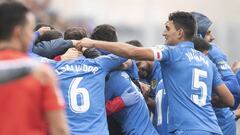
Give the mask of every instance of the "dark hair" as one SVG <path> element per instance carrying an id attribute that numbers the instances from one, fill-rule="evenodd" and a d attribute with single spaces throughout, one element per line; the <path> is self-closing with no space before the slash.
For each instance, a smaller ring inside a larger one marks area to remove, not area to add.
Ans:
<path id="1" fill-rule="evenodd" d="M 90 48 L 86 49 L 83 53 L 83 54 L 86 58 L 90 58 L 93 59 L 101 55 L 101 54 L 97 49 L 93 48 Z"/>
<path id="2" fill-rule="evenodd" d="M 55 30 L 55 29 L 52 25 L 48 24 L 40 23 L 36 25 L 34 29 L 34 31 L 36 31 L 43 27 L 50 27 L 51 30 Z"/>
<path id="3" fill-rule="evenodd" d="M 210 50 L 211 49 L 211 45 L 206 41 L 203 39 L 199 37 L 195 36 L 194 38 L 193 36 L 192 42 L 194 43 L 194 47 L 196 51 L 197 50 L 201 52 Z"/>
<path id="4" fill-rule="evenodd" d="M 25 25 L 27 20 L 26 18 L 26 14 L 29 12 L 28 8 L 26 8 L 23 4 L 16 2 L 5 2 L 1 4 L 0 5 L 0 40 L 7 40 L 11 38 L 12 33 L 15 26 L 20 25 Z"/>
<path id="5" fill-rule="evenodd" d="M 127 43 L 134 46 L 139 47 L 143 47 L 143 45 L 137 40 L 132 40 L 125 42 Z"/>
<path id="6" fill-rule="evenodd" d="M 176 29 L 181 29 L 179 28 L 183 29 L 185 37 L 185 39 L 190 40 L 192 40 L 193 37 L 196 33 L 196 22 L 193 16 L 189 12 L 177 11 L 178 12 L 174 12 L 169 15 L 169 21 L 173 21 L 174 24 Z"/>
<path id="7" fill-rule="evenodd" d="M 116 42 L 118 41 L 117 36 L 116 29 L 112 26 L 107 24 L 103 24 L 101 25 L 100 25 L 94 28 L 94 29 L 90 37 L 92 39 L 105 41 Z"/>
<path id="8" fill-rule="evenodd" d="M 72 28 L 68 28 L 65 32 L 64 35 L 64 39 L 67 40 L 80 40 L 86 37 L 87 37 L 87 33 L 85 28 L 81 27 L 70 27 Z"/>
<path id="9" fill-rule="evenodd" d="M 63 38 L 62 33 L 56 30 L 50 30 L 52 31 L 48 31 L 44 33 L 44 34 L 40 36 L 36 39 L 35 44 L 42 41 L 48 41 L 60 38 Z"/>

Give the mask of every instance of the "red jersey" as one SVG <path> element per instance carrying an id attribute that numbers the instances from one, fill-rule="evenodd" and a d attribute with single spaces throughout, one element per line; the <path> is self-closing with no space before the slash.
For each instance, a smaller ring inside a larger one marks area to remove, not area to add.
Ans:
<path id="1" fill-rule="evenodd" d="M 0 85 L 0 104 L 1 108 L 0 113 L 0 135 L 46 135 L 47 133 L 45 115 L 44 113 L 47 111 L 63 109 L 63 103 L 59 102 L 58 95 L 55 88 L 51 85 L 43 85 L 34 75 L 30 74 L 18 79 Z M 0 53 L 0 60 L 12 60 L 22 58 L 27 58 L 26 54 L 18 51 L 10 50 L 2 50 Z"/>

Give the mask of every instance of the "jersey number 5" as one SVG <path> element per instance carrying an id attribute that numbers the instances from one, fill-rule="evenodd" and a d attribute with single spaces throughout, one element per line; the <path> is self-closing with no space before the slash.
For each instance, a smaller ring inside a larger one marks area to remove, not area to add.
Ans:
<path id="1" fill-rule="evenodd" d="M 197 93 L 200 89 L 201 96 L 198 95 L 200 94 L 192 94 L 191 98 L 194 103 L 202 107 L 202 106 L 206 105 L 207 95 L 207 87 L 206 83 L 200 80 L 200 78 L 207 78 L 207 72 L 196 68 L 194 69 L 193 70 L 192 85 L 193 88 Z"/>
<path id="2" fill-rule="evenodd" d="M 87 90 L 88 89 L 82 88 L 78 88 L 79 83 L 81 82 L 83 78 L 82 77 L 78 77 L 74 79 L 73 79 L 69 87 L 68 98 L 69 96 L 69 105 L 72 111 L 76 113 L 83 113 L 87 111 L 88 111 L 88 110 L 90 106 L 89 94 Z M 78 100 L 80 100 L 79 104 L 78 101 Z"/>

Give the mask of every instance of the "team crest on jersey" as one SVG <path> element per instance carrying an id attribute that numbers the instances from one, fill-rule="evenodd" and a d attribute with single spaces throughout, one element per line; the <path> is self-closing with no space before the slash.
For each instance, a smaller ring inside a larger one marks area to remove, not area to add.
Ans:
<path id="1" fill-rule="evenodd" d="M 153 79 L 151 82 L 151 89 L 155 89 L 156 87 L 156 83 L 157 83 L 156 79 Z"/>

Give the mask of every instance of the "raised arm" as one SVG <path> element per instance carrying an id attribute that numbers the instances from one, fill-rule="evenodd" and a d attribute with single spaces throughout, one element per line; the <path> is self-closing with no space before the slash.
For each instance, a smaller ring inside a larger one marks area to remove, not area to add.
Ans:
<path id="1" fill-rule="evenodd" d="M 97 48 L 105 50 L 117 55 L 124 57 L 131 58 L 129 59 L 144 60 L 149 60 L 153 61 L 154 59 L 154 52 L 151 48 L 137 47 L 131 45 L 126 43 L 116 42 L 109 42 L 93 40 L 86 38 L 85 38 L 81 40 L 80 41 L 77 45 L 80 49 L 81 47 L 92 48 Z"/>
<path id="2" fill-rule="evenodd" d="M 61 39 L 57 39 L 49 41 L 44 41 L 40 42 L 33 46 L 32 51 L 33 49 L 33 52 L 41 56 L 46 57 L 51 59 L 58 55 L 60 55 L 66 52 L 69 48 L 74 47 L 73 45 L 73 41 L 69 40 L 65 40 L 60 38 Z"/>

